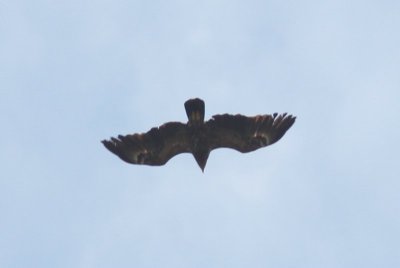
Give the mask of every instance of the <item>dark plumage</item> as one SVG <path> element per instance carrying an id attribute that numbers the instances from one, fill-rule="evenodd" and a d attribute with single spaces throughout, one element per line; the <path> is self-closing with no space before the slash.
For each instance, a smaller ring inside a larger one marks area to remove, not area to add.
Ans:
<path id="1" fill-rule="evenodd" d="M 105 147 L 112 152 L 128 163 L 137 164 L 153 165 L 154 166 L 163 165 L 170 159 L 176 155 L 182 153 L 192 153 L 203 172 L 206 165 L 209 154 L 213 149 L 222 148 L 231 148 L 243 153 L 249 152 L 272 144 L 279 140 L 292 125 L 294 124 L 296 117 L 287 114 L 259 115 L 251 117 L 244 116 L 239 114 L 235 115 L 225 114 L 212 116 L 210 120 L 204 122 L 204 115 L 205 109 L 203 100 L 196 98 L 185 102 L 186 113 L 189 119 L 186 124 L 178 122 L 169 122 L 157 127 L 150 129 L 147 133 L 126 135 L 127 136 L 120 135 L 116 138 L 101 141 Z"/>

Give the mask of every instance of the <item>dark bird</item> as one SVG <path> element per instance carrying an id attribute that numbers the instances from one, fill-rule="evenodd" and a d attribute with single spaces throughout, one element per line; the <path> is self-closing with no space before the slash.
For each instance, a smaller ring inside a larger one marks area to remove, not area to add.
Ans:
<path id="1" fill-rule="evenodd" d="M 146 133 L 126 135 L 119 135 L 117 139 L 113 137 L 109 140 L 103 140 L 102 142 L 107 149 L 126 162 L 134 164 L 142 164 L 154 166 L 164 165 L 170 159 L 176 155 L 182 153 L 192 153 L 203 173 L 210 153 L 213 149 L 222 148 L 231 148 L 243 153 L 247 153 L 272 144 L 278 141 L 295 122 L 296 117 L 286 114 L 260 115 L 249 117 L 238 114 L 234 115 L 227 114 L 215 115 L 208 121 L 204 121 L 205 105 L 203 100 L 196 98 L 186 101 L 184 105 L 188 119 L 186 124 L 179 122 L 169 122 L 157 127 L 152 128 Z"/>

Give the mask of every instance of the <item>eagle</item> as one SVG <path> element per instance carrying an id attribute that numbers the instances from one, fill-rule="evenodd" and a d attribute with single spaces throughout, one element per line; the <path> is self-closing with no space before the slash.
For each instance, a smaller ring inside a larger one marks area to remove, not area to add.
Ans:
<path id="1" fill-rule="evenodd" d="M 272 144 L 281 139 L 288 129 L 294 124 L 296 117 L 285 113 L 277 115 L 279 113 L 251 116 L 251 117 L 238 114 L 234 115 L 228 114 L 218 114 L 213 116 L 208 121 L 204 121 L 205 109 L 205 105 L 204 101 L 198 98 L 186 100 L 184 105 L 188 119 L 187 123 L 175 122 L 168 122 L 158 127 L 151 128 L 149 132 L 125 135 L 120 135 L 116 138 L 112 137 L 108 140 L 101 141 L 106 148 L 127 163 L 136 164 L 141 164 L 153 166 L 158 166 L 166 164 L 173 157 L 181 153 L 191 153 L 194 157 L 197 163 L 203 172 L 211 151 L 218 148 L 229 148 L 234 149 L 242 153 L 247 153 Z"/>

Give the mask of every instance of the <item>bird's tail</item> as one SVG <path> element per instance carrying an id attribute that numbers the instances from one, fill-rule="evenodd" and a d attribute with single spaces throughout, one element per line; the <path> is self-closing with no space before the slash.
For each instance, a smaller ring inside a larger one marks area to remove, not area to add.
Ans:
<path id="1" fill-rule="evenodd" d="M 198 98 L 194 98 L 196 99 L 190 99 L 185 102 L 185 107 L 186 113 L 188 117 L 190 126 L 191 125 L 199 125 L 203 123 L 204 123 L 205 106 L 204 101 Z"/>

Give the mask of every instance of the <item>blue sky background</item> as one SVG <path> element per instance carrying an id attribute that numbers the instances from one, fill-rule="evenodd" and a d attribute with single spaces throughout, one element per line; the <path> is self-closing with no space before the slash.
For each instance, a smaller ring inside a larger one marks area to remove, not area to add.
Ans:
<path id="1" fill-rule="evenodd" d="M 400 267 L 400 174 L 399 170 L 400 104 L 400 1 L 343 0 L 335 1 L 251 1 L 225 0 L 187 1 L 136 1 L 118 0 L 100 1 L 0 0 L 0 120 L 1 124 L 0 233 L 0 267 Z M 213 151 L 203 174 L 189 154 L 176 156 L 165 167 L 129 166 L 110 153 L 101 145 L 100 140 L 119 134 L 142 132 L 168 121 L 186 121 L 183 102 L 191 97 L 202 97 L 206 102 L 206 117 L 224 112 L 251 115 L 286 111 L 297 116 L 297 122 L 276 145 L 245 155 L 229 149 Z"/>

